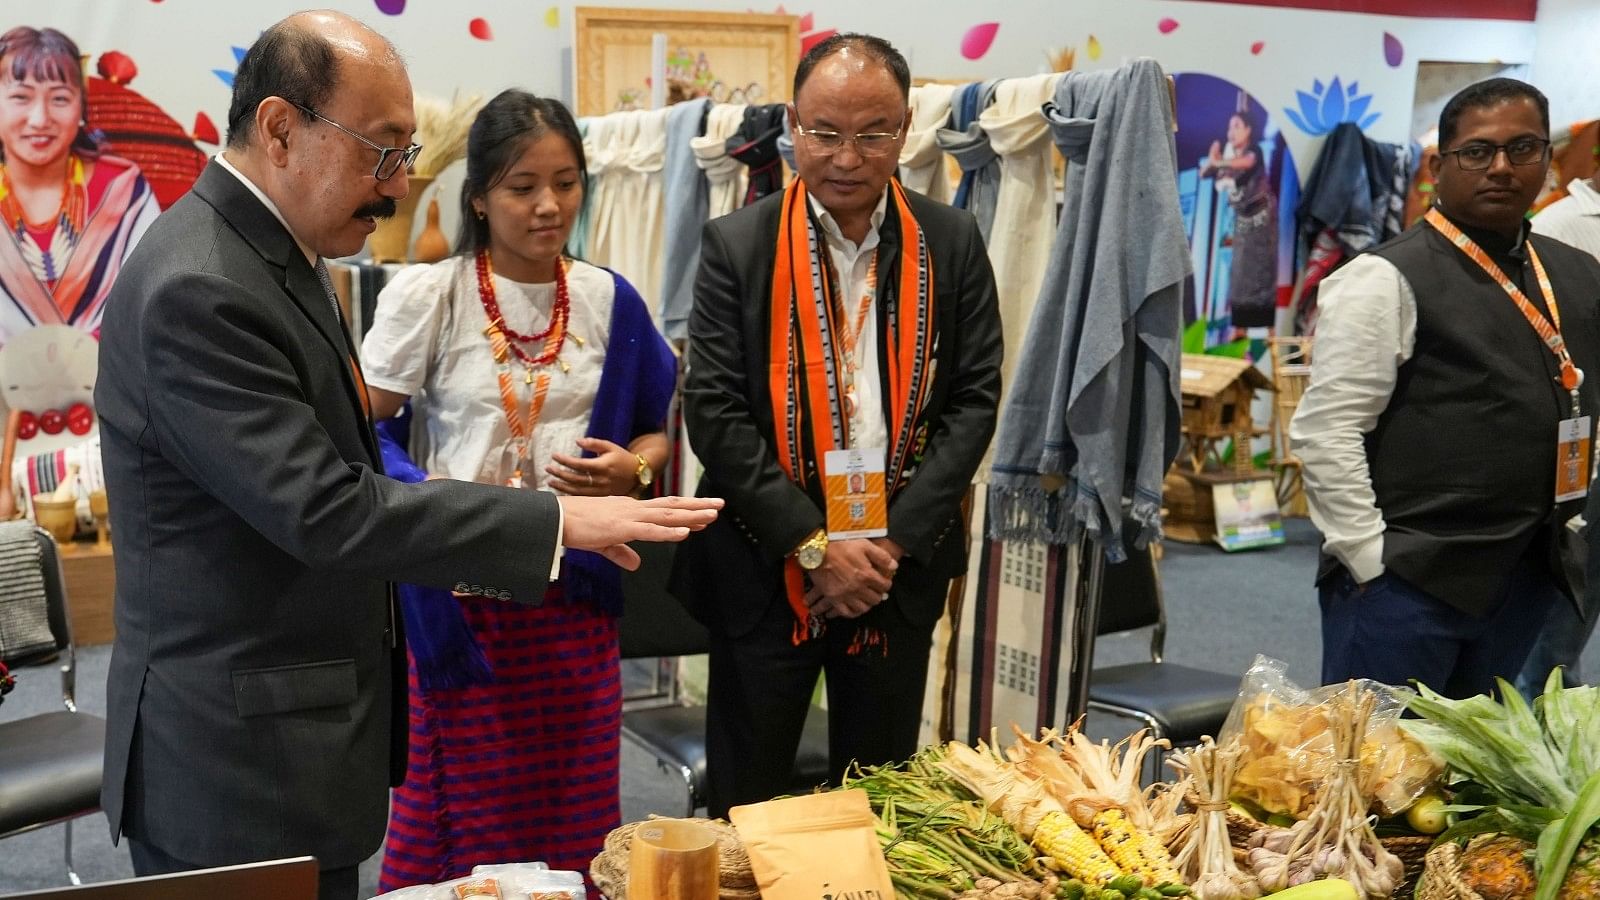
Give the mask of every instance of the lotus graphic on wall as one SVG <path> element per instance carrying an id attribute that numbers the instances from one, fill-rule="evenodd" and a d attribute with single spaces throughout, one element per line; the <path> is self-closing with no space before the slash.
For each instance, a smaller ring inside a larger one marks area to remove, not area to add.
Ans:
<path id="1" fill-rule="evenodd" d="M 1287 118 L 1300 129 L 1311 136 L 1327 135 L 1343 122 L 1352 122 L 1364 130 L 1378 120 L 1381 113 L 1367 113 L 1373 96 L 1360 94 L 1357 81 L 1344 86 L 1336 75 L 1327 85 L 1316 79 L 1310 92 L 1296 90 L 1299 109 L 1284 108 Z"/>

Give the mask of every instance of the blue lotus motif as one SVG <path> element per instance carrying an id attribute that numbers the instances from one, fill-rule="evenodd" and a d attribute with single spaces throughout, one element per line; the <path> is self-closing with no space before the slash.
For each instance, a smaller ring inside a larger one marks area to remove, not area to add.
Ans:
<path id="1" fill-rule="evenodd" d="M 1309 135 L 1318 136 L 1330 133 L 1341 123 L 1352 122 L 1364 130 L 1377 121 L 1381 113 L 1367 113 L 1373 96 L 1359 94 L 1358 82 L 1351 82 L 1346 88 L 1337 75 L 1326 87 L 1319 79 L 1314 81 L 1311 92 L 1296 91 L 1299 109 L 1284 108 L 1284 112 L 1291 122 Z"/>
<path id="2" fill-rule="evenodd" d="M 235 69 L 231 70 L 215 69 L 212 71 L 215 76 L 231 89 L 234 83 L 237 64 L 241 63 L 247 52 L 247 48 L 243 48 L 235 46 L 231 48 L 235 61 Z"/>

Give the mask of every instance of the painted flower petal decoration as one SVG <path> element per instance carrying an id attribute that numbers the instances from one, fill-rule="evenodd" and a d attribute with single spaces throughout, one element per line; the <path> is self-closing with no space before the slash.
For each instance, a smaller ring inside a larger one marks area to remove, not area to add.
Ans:
<path id="1" fill-rule="evenodd" d="M 234 71 L 218 69 L 213 69 L 212 71 L 226 87 L 232 88 L 235 79 L 235 75 Z"/>
<path id="2" fill-rule="evenodd" d="M 1303 91 L 1296 90 L 1296 95 L 1299 107 L 1299 111 L 1305 122 L 1312 123 L 1320 123 L 1320 102 L 1316 97 Z M 1307 129 L 1314 134 L 1322 132 Z"/>
<path id="3" fill-rule="evenodd" d="M 400 15 L 404 11 L 406 4 L 406 0 L 376 0 L 376 5 L 379 11 L 387 15 L 394 16 Z"/>
<path id="4" fill-rule="evenodd" d="M 1309 135 L 1320 136 L 1331 132 L 1342 123 L 1351 122 L 1364 129 L 1379 118 L 1380 113 L 1368 113 L 1373 95 L 1359 93 L 1359 81 L 1353 81 L 1347 86 L 1336 76 L 1325 86 L 1320 80 L 1314 80 L 1312 92 L 1296 90 L 1297 109 L 1284 108 L 1284 113 L 1293 124 Z"/>
<path id="5" fill-rule="evenodd" d="M 231 50 L 235 59 L 236 63 L 242 63 L 249 49 L 244 47 L 232 46 Z"/>
<path id="6" fill-rule="evenodd" d="M 1404 59 L 1403 45 L 1399 39 L 1391 33 L 1385 32 L 1383 36 L 1383 49 L 1385 61 L 1391 68 L 1399 67 Z"/>
<path id="7" fill-rule="evenodd" d="M 964 58 L 971 60 L 981 59 L 989 50 L 997 33 L 999 26 L 999 22 L 987 22 L 975 25 L 968 29 L 961 41 L 960 51 Z"/>
<path id="8" fill-rule="evenodd" d="M 1157 23 L 1158 31 L 1162 34 L 1169 34 L 1176 30 L 1179 26 L 1179 22 L 1175 19 L 1170 17 L 1164 17 Z"/>
<path id="9" fill-rule="evenodd" d="M 1087 40 L 1086 45 L 1086 51 L 1090 60 L 1098 60 L 1102 54 L 1102 48 L 1100 43 L 1096 36 L 1090 35 Z"/>
<path id="10" fill-rule="evenodd" d="M 555 6 L 547 7 L 544 16 L 544 21 L 548 28 L 558 28 L 560 23 L 560 14 L 559 7 Z"/>
<path id="11" fill-rule="evenodd" d="M 1265 46 L 1265 41 L 1257 41 L 1251 44 L 1250 51 L 1252 55 L 1260 55 Z"/>
<path id="12" fill-rule="evenodd" d="M 815 45 L 838 33 L 836 29 L 827 29 L 825 30 L 802 35 L 801 40 L 801 51 L 802 55 L 810 50 Z"/>
<path id="13" fill-rule="evenodd" d="M 1346 99 L 1338 77 L 1335 77 L 1323 97 L 1321 108 L 1320 123 L 1324 128 L 1331 131 L 1334 126 L 1343 121 L 1346 107 Z"/>
<path id="14" fill-rule="evenodd" d="M 482 17 L 472 19 L 469 23 L 469 31 L 472 36 L 477 39 L 487 41 L 493 38 L 492 31 L 488 22 Z"/>
<path id="15" fill-rule="evenodd" d="M 218 130 L 210 118 L 204 111 L 197 113 L 192 131 L 192 136 L 196 141 L 216 145 L 220 143 L 220 136 Z"/>
<path id="16" fill-rule="evenodd" d="M 1351 101 L 1346 111 L 1344 118 L 1345 121 L 1361 121 L 1371 103 L 1372 97 L 1370 95 L 1356 97 Z"/>
<path id="17" fill-rule="evenodd" d="M 815 29 L 814 13 L 808 12 L 800 16 L 799 25 L 799 29 L 802 33 L 811 31 Z"/>

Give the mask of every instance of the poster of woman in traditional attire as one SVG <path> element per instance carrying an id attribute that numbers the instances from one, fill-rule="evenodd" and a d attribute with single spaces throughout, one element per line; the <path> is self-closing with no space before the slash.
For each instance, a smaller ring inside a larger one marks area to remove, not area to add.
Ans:
<path id="1" fill-rule="evenodd" d="M 68 325 L 97 336 L 106 297 L 123 262 L 160 210 L 148 183 L 135 163 L 106 151 L 88 120 L 88 100 L 81 57 L 75 42 L 57 30 L 17 26 L 0 35 L 0 217 L 5 233 L 0 239 L 0 346 L 27 329 L 43 325 Z"/>
<path id="2" fill-rule="evenodd" d="M 1206 159 L 1200 165 L 1201 178 L 1214 178 L 1217 193 L 1225 197 L 1233 212 L 1230 273 L 1228 283 L 1228 302 L 1233 326 L 1243 328 L 1273 325 L 1277 291 L 1277 199 L 1267 171 L 1259 141 L 1260 128 L 1255 124 L 1245 96 L 1241 92 L 1239 108 L 1229 115 L 1225 140 L 1213 141 Z"/>

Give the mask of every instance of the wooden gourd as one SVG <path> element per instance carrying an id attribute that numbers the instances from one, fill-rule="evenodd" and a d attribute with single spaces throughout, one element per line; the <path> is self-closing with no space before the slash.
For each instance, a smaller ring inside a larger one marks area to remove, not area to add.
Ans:
<path id="1" fill-rule="evenodd" d="M 433 197 L 427 208 L 425 224 L 414 245 L 412 259 L 419 263 L 431 263 L 440 261 L 449 255 L 450 249 L 449 242 L 439 224 L 439 208 L 437 197 Z"/>

